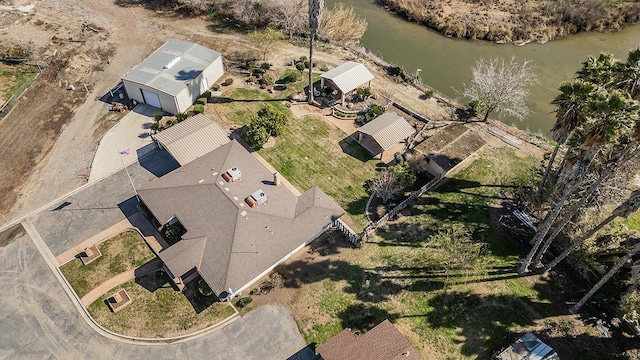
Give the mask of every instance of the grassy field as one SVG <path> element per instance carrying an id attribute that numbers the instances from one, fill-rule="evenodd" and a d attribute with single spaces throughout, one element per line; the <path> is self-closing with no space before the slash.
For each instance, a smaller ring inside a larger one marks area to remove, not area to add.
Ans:
<path id="1" fill-rule="evenodd" d="M 143 238 L 136 231 L 126 231 L 102 243 L 97 246 L 103 255 L 87 265 L 83 265 L 80 259 L 75 259 L 60 267 L 61 271 L 74 289 L 80 298 L 98 285 L 112 277 L 128 270 L 139 267 L 155 257 L 153 253 L 148 247 Z"/>
<path id="2" fill-rule="evenodd" d="M 384 319 L 390 319 L 421 353 L 424 359 L 488 359 L 494 351 L 508 344 L 527 331 L 535 330 L 547 338 L 554 336 L 545 333 L 548 329 L 540 327 L 540 321 L 560 322 L 557 328 L 566 320 L 554 320 L 567 309 L 555 305 L 545 294 L 553 291 L 555 285 L 540 279 L 533 281 L 514 272 L 514 265 L 521 255 L 516 244 L 492 224 L 502 200 L 507 200 L 522 184 L 531 180 L 530 169 L 538 160 L 506 148 L 485 150 L 480 158 L 436 190 L 421 199 L 399 219 L 390 223 L 360 249 L 353 249 L 344 244 L 333 242 L 311 250 L 278 270 L 286 279 L 285 286 L 271 294 L 255 297 L 256 302 L 280 301 L 290 307 L 308 343 L 320 344 L 347 327 L 357 333 L 365 332 Z M 598 353 L 588 354 L 576 344 L 574 349 L 564 341 L 550 342 L 562 354 L 576 353 L 588 359 L 598 357 Z M 437 236 L 452 230 L 453 245 L 444 246 Z M 469 249 L 480 249 L 474 254 L 459 246 L 465 236 L 470 238 Z"/>
<path id="3" fill-rule="evenodd" d="M 162 337 L 170 337 L 190 333 L 212 325 L 235 313 L 232 307 L 225 303 L 217 302 L 214 296 L 204 296 L 199 293 L 196 288 L 188 288 L 183 292 L 176 291 L 171 287 L 169 278 L 163 272 L 158 272 L 137 278 L 134 280 L 109 291 L 107 296 L 124 287 L 133 302 L 116 313 L 112 313 L 102 299 L 96 301 L 88 307 L 91 316 L 100 324 L 108 329 L 117 333 L 132 336 L 157 338 Z"/>
<path id="4" fill-rule="evenodd" d="M 279 100 L 275 100 L 266 92 L 257 90 L 237 89 L 223 96 L 230 100 L 219 106 L 220 112 L 228 119 L 238 125 L 248 124 L 250 116 L 256 113 L 264 103 L 256 100 L 262 100 L 290 115 L 290 120 L 283 134 L 277 138 L 275 147 L 258 151 L 261 155 L 298 189 L 304 191 L 314 186 L 318 186 L 326 193 L 334 198 L 347 212 L 358 227 L 363 228 L 366 224 L 364 209 L 368 196 L 364 188 L 364 182 L 376 176 L 375 167 L 379 161 L 372 158 L 370 154 L 355 141 L 339 129 L 321 119 L 313 117 L 293 118 L 289 110 Z"/>

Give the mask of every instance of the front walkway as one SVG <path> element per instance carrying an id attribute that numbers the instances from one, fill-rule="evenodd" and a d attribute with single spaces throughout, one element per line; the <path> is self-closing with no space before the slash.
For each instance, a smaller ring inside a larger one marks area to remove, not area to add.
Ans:
<path id="1" fill-rule="evenodd" d="M 147 263 L 137 268 L 128 270 L 109 279 L 99 285 L 90 291 L 80 299 L 83 306 L 87 307 L 100 298 L 110 290 L 129 281 L 133 280 L 137 277 L 143 276 L 157 271 L 161 269 L 163 264 L 159 258 L 155 258 Z"/>

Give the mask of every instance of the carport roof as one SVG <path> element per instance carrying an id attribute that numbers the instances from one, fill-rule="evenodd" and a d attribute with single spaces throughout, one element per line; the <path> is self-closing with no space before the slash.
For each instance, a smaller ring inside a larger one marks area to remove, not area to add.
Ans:
<path id="1" fill-rule="evenodd" d="M 402 117 L 390 112 L 386 112 L 358 129 L 358 132 L 369 135 L 375 142 L 380 149 L 371 149 L 366 142 L 361 143 L 366 149 L 375 155 L 381 152 L 377 150 L 383 149 L 381 151 L 387 150 L 413 134 L 416 130 Z"/>
<path id="2" fill-rule="evenodd" d="M 158 142 L 183 166 L 200 157 L 216 149 L 230 141 L 228 136 L 216 123 L 202 114 L 198 114 L 155 135 Z"/>
<path id="3" fill-rule="evenodd" d="M 164 44 L 123 76 L 122 80 L 144 85 L 164 93 L 175 96 L 191 81 L 197 77 L 204 70 L 222 55 L 218 52 L 196 44 L 175 40 L 170 40 Z"/>
<path id="4" fill-rule="evenodd" d="M 321 75 L 322 78 L 332 81 L 339 90 L 344 94 L 345 94 L 374 79 L 374 77 L 364 65 L 360 63 L 351 61 L 348 61 L 333 69 L 328 71 Z"/>

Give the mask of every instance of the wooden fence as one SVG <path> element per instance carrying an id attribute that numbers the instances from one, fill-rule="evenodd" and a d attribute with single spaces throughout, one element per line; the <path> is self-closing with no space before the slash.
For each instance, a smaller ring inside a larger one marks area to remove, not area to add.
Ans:
<path id="1" fill-rule="evenodd" d="M 419 189 L 415 191 L 406 199 L 389 211 L 381 218 L 375 222 L 371 223 L 365 228 L 361 234 L 360 234 L 362 239 L 367 237 L 380 226 L 387 222 L 390 218 L 395 216 L 402 210 L 413 203 L 415 199 L 421 196 L 439 183 L 442 177 L 436 177 L 428 183 L 423 186 Z"/>

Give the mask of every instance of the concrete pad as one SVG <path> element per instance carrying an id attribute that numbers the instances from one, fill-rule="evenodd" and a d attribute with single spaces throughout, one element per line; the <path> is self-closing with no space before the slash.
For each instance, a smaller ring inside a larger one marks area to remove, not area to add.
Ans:
<path id="1" fill-rule="evenodd" d="M 140 158 L 152 151 L 157 147 L 151 138 L 151 132 L 148 128 L 150 124 L 154 122 L 153 115 L 162 111 L 158 109 L 144 104 L 140 104 L 127 114 L 113 127 L 104 136 L 101 140 L 93 160 L 89 178 L 89 182 L 96 181 L 123 168 L 123 164 L 128 165 L 135 163 Z M 119 152 L 127 149 L 131 149 L 131 153 L 125 156 L 120 156 Z"/>

